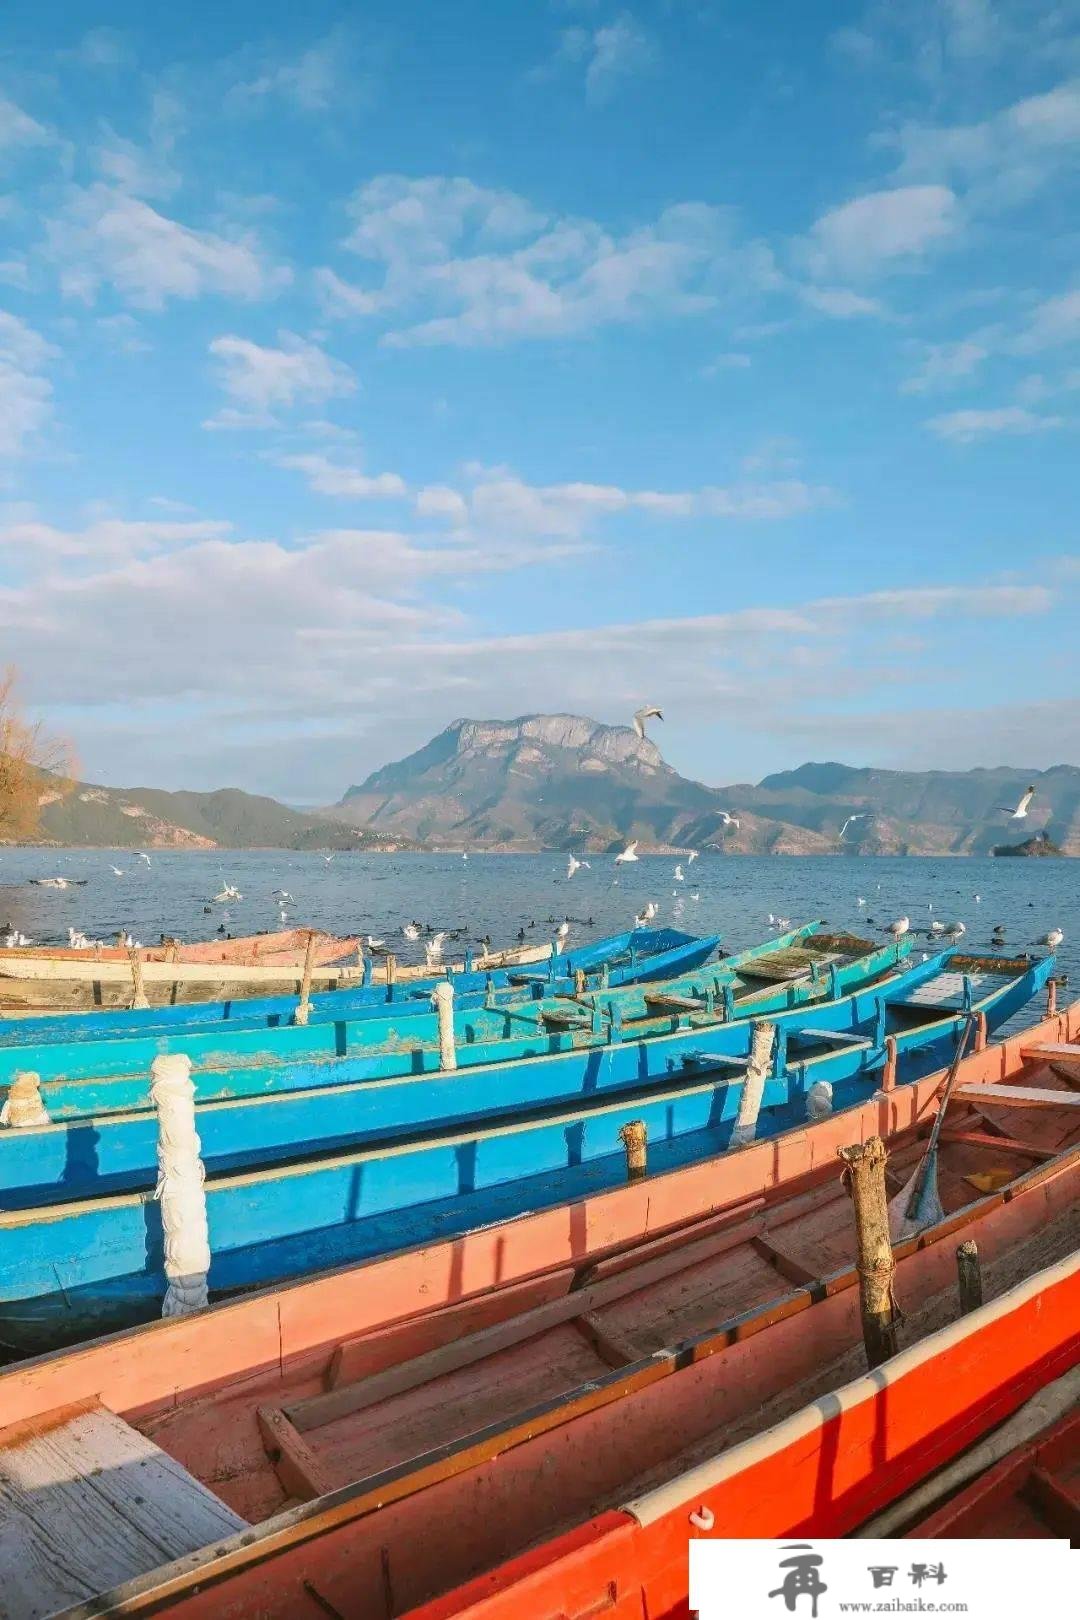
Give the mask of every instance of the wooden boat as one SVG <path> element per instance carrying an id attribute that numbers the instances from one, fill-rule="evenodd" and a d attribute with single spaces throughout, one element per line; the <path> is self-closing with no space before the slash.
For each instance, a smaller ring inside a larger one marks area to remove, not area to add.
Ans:
<path id="1" fill-rule="evenodd" d="M 719 936 L 697 937 L 674 929 L 632 929 L 562 953 L 559 942 L 447 963 L 436 975 L 423 964 L 411 970 L 397 966 L 388 984 L 386 960 L 374 963 L 369 956 L 354 968 L 322 967 L 313 975 L 317 984 L 329 982 L 337 988 L 311 997 L 311 1017 L 338 1016 L 344 1004 L 357 1016 L 382 1009 L 387 1002 L 411 1006 L 427 997 L 434 985 L 450 975 L 460 999 L 482 1000 L 491 990 L 539 994 L 555 986 L 572 987 L 577 970 L 615 985 L 671 976 L 705 962 L 719 944 Z M 224 969 L 195 965 L 184 969 L 185 978 L 168 978 L 168 963 L 142 971 L 150 1009 L 131 1010 L 132 976 L 129 964 L 126 980 L 116 964 L 109 970 L 115 977 L 76 983 L 58 980 L 40 989 L 46 1003 L 57 1009 L 46 1018 L 23 1018 L 4 1027 L 0 1040 L 53 1038 L 46 1026 L 56 1022 L 73 1035 L 112 1035 L 207 1022 L 251 1020 L 252 1027 L 292 1021 L 302 977 L 262 982 L 263 968 Z M 4 959 L 0 955 L 0 999 L 24 996 L 26 981 L 12 965 L 9 984 L 5 978 Z M 93 964 L 83 960 L 79 971 L 91 970 Z M 256 994 L 276 988 L 281 994 Z"/>
<path id="2" fill-rule="evenodd" d="M 715 1162 L 626 1185 L 573 1204 L 10 1368 L 0 1375 L 0 1480 L 28 1478 L 45 1458 L 64 1487 L 34 1497 L 32 1522 L 16 1494 L 20 1560 L 6 1560 L 5 1596 L 37 1614 L 66 1605 L 74 1616 L 350 1616 L 394 1620 L 426 1601 L 425 1620 L 612 1612 L 629 1617 L 687 1614 L 686 1540 L 696 1534 L 844 1534 L 1013 1410 L 1079 1358 L 1080 1261 L 1075 1256 L 1078 1096 L 1050 1065 L 1074 1076 L 1080 1059 L 1080 1004 L 1021 1035 L 963 1059 L 939 1153 L 945 1220 L 895 1250 L 909 1346 L 871 1377 L 858 1377 L 860 1325 L 848 1207 L 837 1181 L 836 1147 L 885 1131 L 902 1183 L 937 1104 L 940 1072 L 793 1133 L 782 1160 L 768 1141 L 733 1156 L 718 1179 Z M 964 1237 L 977 1240 L 989 1304 L 955 1323 L 953 1248 Z M 59 1564 L 56 1537 L 94 1511 L 103 1531 Z M 99 1466 L 107 1445 L 140 1486 L 121 1498 L 124 1476 Z M 165 1556 L 148 1526 L 165 1522 Z M 124 1537 L 108 1533 L 122 1501 Z"/>
<path id="3" fill-rule="evenodd" d="M 692 1032 L 456 1074 L 437 1081 L 455 1111 L 464 1108 L 462 1087 L 477 1083 L 494 1102 L 504 1084 L 554 1086 L 550 1064 L 576 1072 L 590 1102 L 564 1111 L 524 1108 L 510 1123 L 431 1129 L 431 1090 L 406 1092 L 416 1081 L 370 1082 L 349 1094 L 353 1110 L 363 1110 L 384 1086 L 394 1087 L 399 1120 L 412 1095 L 427 1126 L 416 1137 L 349 1147 L 358 1114 L 343 1115 L 344 1089 L 330 1088 L 330 1104 L 344 1138 L 332 1151 L 261 1169 L 251 1148 L 244 1172 L 211 1176 L 205 1191 L 212 1257 L 210 1287 L 218 1295 L 480 1226 L 612 1184 L 624 1173 L 619 1133 L 632 1124 L 645 1127 L 656 1166 L 664 1168 L 726 1151 L 738 1113 L 746 1060 L 701 1057 L 701 1032 Z M 81 1337 L 154 1314 L 165 1288 L 160 1207 L 151 1190 L 42 1205 L 0 1212 L 0 1341 L 20 1351 Z M 815 1084 L 823 1083 L 834 1108 L 850 1107 L 874 1091 L 887 1060 L 905 1083 L 951 1057 L 973 1007 L 990 1028 L 1023 1005 L 1048 977 L 1053 963 L 1017 964 L 1014 976 L 997 975 L 1001 962 L 947 957 L 943 970 L 900 993 L 869 992 L 874 1027 L 870 1036 L 828 1030 L 821 1007 L 806 1010 L 798 1030 L 775 1042 L 774 1068 L 764 1087 L 757 1134 L 775 1138 L 805 1120 Z M 92 1123 L 67 1135 L 60 1185 L 96 1175 L 98 1129 Z M 273 1116 L 259 1121 L 255 1139 L 280 1159 L 285 1144 L 265 1141 L 271 1129 L 288 1134 L 289 1106 L 279 1098 Z M 973 1000 L 954 964 L 981 964 L 983 994 Z M 326 1099 L 310 1091 L 290 1101 L 307 1108 Z M 751 1037 L 745 1024 L 734 1024 L 724 1038 Z M 614 1099 L 597 1103 L 590 1094 L 615 1088 Z M 16 1133 L 4 1143 L 5 1155 L 19 1151 Z"/>
<path id="4" fill-rule="evenodd" d="M 356 1079 L 439 1070 L 439 1023 L 429 1004 L 383 1005 L 376 1016 L 323 1016 L 307 1024 L 249 1028 L 237 1020 L 175 1033 L 169 1029 L 118 1038 L 48 1039 L 49 1031 L 33 1042 L 12 1042 L 0 1049 L 0 1085 L 30 1065 L 42 1079 L 59 1082 L 49 1091 L 58 1119 L 130 1106 L 149 1107 L 149 1071 L 155 1056 L 180 1051 L 192 1058 L 201 1100 L 274 1088 L 273 1074 L 307 1064 L 304 1078 L 282 1080 L 287 1087 L 324 1083 L 335 1076 Z M 557 1051 L 687 1028 L 711 1029 L 716 1023 L 840 997 L 893 969 L 911 950 L 906 941 L 883 946 L 850 937 L 820 933 L 801 942 L 799 951 L 778 949 L 773 940 L 680 977 L 571 996 L 565 994 L 522 1000 L 523 990 L 493 993 L 479 1006 L 454 1011 L 455 1037 L 465 1065 Z M 128 1075 L 140 1076 L 140 1086 L 124 1089 L 122 1102 L 110 1081 Z M 268 1070 L 268 1079 L 254 1080 L 233 1070 Z M 98 1090 L 72 1083 L 99 1076 Z M 802 965 L 797 975 L 790 961 L 794 954 Z M 367 1068 L 362 1060 L 382 1060 Z"/>
<path id="5" fill-rule="evenodd" d="M 303 967 L 310 929 L 294 928 L 237 937 L 221 937 L 198 942 L 164 941 L 158 945 L 134 947 L 135 954 L 142 963 L 198 963 Z M 48 971 L 52 964 L 59 964 L 61 978 L 68 964 L 118 963 L 130 966 L 131 952 L 123 945 L 96 944 L 90 947 L 32 946 L 0 949 L 0 968 L 8 961 L 41 965 Z M 315 959 L 319 965 L 339 962 L 347 956 L 354 955 L 360 945 L 359 937 L 339 937 L 316 930 Z"/>
<path id="6" fill-rule="evenodd" d="M 482 1119 L 486 1126 L 543 1110 L 592 1102 L 632 1089 L 636 1100 L 647 1095 L 650 1082 L 669 1094 L 673 1068 L 687 1069 L 685 1038 L 679 1044 L 680 1064 L 665 1041 L 663 1062 L 643 1069 L 635 1047 L 623 1045 L 690 1029 L 692 1067 L 698 1072 L 710 1064 L 736 1077 L 745 1069 L 753 1036 L 748 1018 L 774 1013 L 776 1035 L 774 1103 L 787 1085 L 787 1057 L 828 1054 L 836 1045 L 860 1053 L 883 1041 L 889 1002 L 899 1002 L 941 974 L 940 958 L 900 970 L 903 942 L 845 960 L 833 956 L 828 974 L 763 986 L 738 974 L 739 957 L 700 973 L 742 993 L 729 1022 L 657 1010 L 646 990 L 640 1021 L 622 1023 L 619 1060 L 600 1068 L 583 1057 L 550 1065 L 530 1060 L 556 1053 L 581 1054 L 605 1043 L 612 1023 L 548 1035 L 529 1012 L 464 1014 L 467 1033 L 480 1016 L 498 1038 L 461 1047 L 462 1067 L 452 1074 L 438 1074 L 438 1047 L 413 1047 L 399 1035 L 385 1048 L 336 1058 L 352 1049 L 345 1025 L 336 1026 L 337 1040 L 313 1059 L 256 1063 L 240 1068 L 237 1052 L 201 1051 L 194 1070 L 203 1161 L 214 1174 L 283 1162 L 366 1142 L 385 1141 Z M 155 1048 L 143 1053 L 144 1042 L 101 1043 L 114 1071 L 95 1075 L 99 1046 L 37 1050 L 21 1060 L 63 1077 L 42 1085 L 41 1095 L 54 1123 L 0 1131 L 0 1204 L 11 1209 L 152 1185 L 158 1177 L 158 1124 L 148 1096 L 148 1075 Z M 1014 978 L 979 986 L 991 1013 L 1004 994 L 1015 999 Z M 493 1064 L 500 1065 L 496 1081 L 478 1072 Z M 190 1039 L 169 1046 L 191 1053 L 195 1044 Z M 849 993 L 825 1000 L 829 986 Z M 292 1028 L 279 1033 L 292 1037 L 312 1033 Z M 669 985 L 662 985 L 661 1002 L 670 1003 Z M 133 1061 L 123 1064 L 128 1046 L 136 1048 Z M 522 1024 L 535 1033 L 523 1037 L 515 1032 Z M 642 995 L 625 989 L 605 996 Z M 547 1001 L 534 1004 L 541 1018 Z"/>

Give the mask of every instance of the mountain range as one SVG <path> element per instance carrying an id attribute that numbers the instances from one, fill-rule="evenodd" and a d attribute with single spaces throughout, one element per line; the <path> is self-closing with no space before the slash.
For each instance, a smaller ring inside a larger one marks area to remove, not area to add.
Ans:
<path id="1" fill-rule="evenodd" d="M 458 719 L 412 755 L 377 770 L 328 808 L 308 813 L 234 788 L 203 793 L 137 788 L 123 791 L 80 782 L 68 793 L 50 787 L 42 796 L 41 837 L 49 843 L 128 847 L 447 848 L 608 850 L 636 838 L 644 851 L 715 847 L 730 854 L 984 854 L 1042 833 L 1065 854 L 1080 855 L 1080 768 L 1062 764 L 1041 772 L 1014 768 L 911 772 L 814 762 L 765 777 L 760 783 L 713 787 L 682 776 L 665 762 L 656 744 L 628 727 L 610 726 L 579 716 L 556 714 L 501 720 Z M 1000 807 L 1017 804 L 1028 786 L 1036 790 L 1026 819 L 1011 821 Z"/>

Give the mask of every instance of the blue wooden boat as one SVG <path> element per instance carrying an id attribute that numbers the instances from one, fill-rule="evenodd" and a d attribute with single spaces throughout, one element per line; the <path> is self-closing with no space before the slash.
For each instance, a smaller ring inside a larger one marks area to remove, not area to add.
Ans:
<path id="1" fill-rule="evenodd" d="M 516 1001 L 571 990 L 579 970 L 591 982 L 613 987 L 671 977 L 705 963 L 720 944 L 720 935 L 698 937 L 672 928 L 639 929 L 604 937 L 564 954 L 553 954 L 545 965 L 476 970 L 468 953 L 463 969 L 390 984 L 371 982 L 371 959 L 365 958 L 363 985 L 311 995 L 309 1023 L 343 1018 L 384 1017 L 390 1007 L 397 1016 L 428 1012 L 433 987 L 449 977 L 455 987 L 455 999 L 458 1006 L 478 1006 L 493 996 L 499 1001 Z M 187 1003 L 139 1010 L 103 1010 L 11 1019 L 0 1023 L 0 1049 L 71 1040 L 100 1040 L 211 1027 L 226 1021 L 230 1029 L 284 1027 L 292 1024 L 299 999 L 290 995 Z"/>
<path id="2" fill-rule="evenodd" d="M 722 1152 L 728 1146 L 741 1092 L 739 1064 L 700 1052 L 701 1035 L 688 1031 L 651 1041 L 621 1044 L 539 1060 L 584 1071 L 587 1093 L 608 1092 L 619 1075 L 639 1081 L 635 1089 L 587 1106 L 520 1116 L 510 1123 L 436 1132 L 418 1138 L 208 1180 L 206 1194 L 212 1258 L 210 1285 L 215 1297 L 447 1236 L 617 1184 L 626 1172 L 618 1131 L 634 1119 L 647 1125 L 651 1170 L 665 1170 Z M 0 1214 L 0 1342 L 21 1353 L 156 1316 L 165 1288 L 160 1210 L 150 1192 L 98 1198 Z M 1051 958 L 1028 964 L 947 955 L 933 961 L 930 976 L 881 1001 L 873 1032 L 837 1043 L 834 1032 L 814 1030 L 815 1008 L 777 1044 L 775 1070 L 766 1083 L 757 1136 L 778 1135 L 805 1119 L 807 1095 L 817 1080 L 829 1081 L 836 1110 L 855 1105 L 876 1089 L 889 1034 L 896 1044 L 899 1083 L 905 1083 L 949 1061 L 972 1010 L 984 1012 L 988 1027 L 997 1028 L 1045 984 L 1055 966 Z M 500 1070 L 493 1068 L 483 1076 L 497 1090 Z"/>
<path id="3" fill-rule="evenodd" d="M 180 1052 L 191 1058 L 199 1101 L 317 1085 L 437 1071 L 440 1065 L 437 1015 L 429 1008 L 399 1020 L 391 1007 L 380 1020 L 341 1018 L 312 1025 L 250 1030 L 229 1026 L 119 1040 L 40 1043 L 36 1047 L 0 1050 L 0 1084 L 6 1086 L 19 1070 L 31 1067 L 47 1085 L 42 1097 L 52 1119 L 70 1119 L 98 1113 L 150 1108 L 149 1077 L 155 1056 Z M 614 1039 L 639 1038 L 683 1027 L 699 1027 L 814 1000 L 834 999 L 891 968 L 910 948 L 908 941 L 883 946 L 848 935 L 832 935 L 812 923 L 676 979 L 501 1005 L 496 1002 L 455 1013 L 455 1035 L 462 1065 L 530 1057 Z"/>
<path id="4" fill-rule="evenodd" d="M 419 1132 L 583 1102 L 603 1090 L 642 1089 L 638 1067 L 625 1062 L 605 1070 L 581 1060 L 584 1052 L 605 1043 L 585 1032 L 486 1042 L 464 1050 L 470 1062 L 451 1074 L 426 1074 L 420 1064 L 398 1061 L 395 1054 L 303 1066 L 300 1072 L 201 1071 L 198 1086 L 216 1085 L 218 1100 L 200 1103 L 197 1111 L 204 1163 L 211 1174 L 306 1157 L 361 1142 L 415 1135 Z M 896 970 L 906 951 L 902 942 L 871 950 L 812 979 L 782 980 L 779 958 L 790 961 L 791 951 L 769 952 L 767 959 L 777 978 L 764 985 L 737 978 L 733 966 L 702 971 L 728 974 L 725 990 L 735 982 L 743 993 L 733 1021 L 706 1020 L 683 1012 L 620 1027 L 624 1042 L 664 1039 L 669 1064 L 743 1064 L 748 1056 L 753 1015 L 774 1015 L 782 1040 L 827 1032 L 832 1040 L 876 1039 L 886 1000 L 910 994 L 939 971 L 937 959 Z M 133 1091 L 145 1102 L 145 1077 L 133 1081 L 118 1077 L 59 1081 L 44 1090 L 50 1104 L 62 1092 L 66 1117 L 60 1123 L 0 1132 L 0 1208 L 14 1208 L 152 1185 L 157 1177 L 157 1117 L 153 1112 L 100 1108 Z M 549 1064 L 544 1058 L 577 1052 L 577 1062 Z M 675 1046 L 665 1039 L 672 1033 L 687 1037 Z M 747 953 L 752 968 L 762 965 L 754 952 Z M 73 1115 L 80 1102 L 95 1111 Z"/>

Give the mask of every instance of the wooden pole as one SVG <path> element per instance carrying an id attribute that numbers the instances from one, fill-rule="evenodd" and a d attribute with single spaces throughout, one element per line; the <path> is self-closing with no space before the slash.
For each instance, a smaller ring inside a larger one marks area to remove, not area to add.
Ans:
<path id="1" fill-rule="evenodd" d="M 627 1180 L 632 1183 L 644 1179 L 647 1173 L 647 1129 L 644 1121 L 634 1119 L 620 1128 L 618 1135 L 624 1146 L 627 1166 Z"/>
<path id="2" fill-rule="evenodd" d="M 890 1239 L 885 1174 L 887 1152 L 880 1136 L 873 1136 L 864 1144 L 856 1144 L 837 1150 L 845 1166 L 845 1183 L 853 1201 L 857 1235 L 857 1262 L 864 1343 L 871 1371 L 897 1353 L 897 1345 L 893 1290 L 895 1263 Z"/>
<path id="3" fill-rule="evenodd" d="M 306 943 L 299 1002 L 294 1015 L 295 1025 L 304 1026 L 308 1024 L 310 1013 L 310 1000 L 316 936 L 315 930 L 309 930 Z"/>
<path id="4" fill-rule="evenodd" d="M 988 1027 L 986 1013 L 980 1010 L 975 1015 L 976 1022 L 974 1044 L 974 1052 L 980 1052 L 986 1049 L 988 1037 Z"/>
<path id="5" fill-rule="evenodd" d="M 162 1317 L 182 1316 L 207 1305 L 207 1278 L 211 1262 L 200 1138 L 196 1132 L 195 1099 L 190 1058 L 180 1053 L 155 1057 L 151 1069 L 151 1094 L 158 1116 L 158 1179 L 154 1196 L 159 1201 L 164 1241 L 164 1268 L 168 1284 L 162 1307 Z"/>
<path id="6" fill-rule="evenodd" d="M 1051 977 L 1047 982 L 1046 1005 L 1046 1013 L 1047 1017 L 1052 1017 L 1056 1015 L 1057 1011 L 1057 981 L 1055 977 Z"/>
<path id="7" fill-rule="evenodd" d="M 882 1078 L 881 1091 L 888 1092 L 895 1090 L 897 1070 L 897 1044 L 895 1036 L 887 1036 L 885 1042 L 885 1061 Z"/>
<path id="8" fill-rule="evenodd" d="M 765 1081 L 771 1065 L 776 1031 L 775 1024 L 765 1020 L 758 1020 L 752 1024 L 750 1056 L 739 1099 L 737 1117 L 730 1139 L 729 1152 L 751 1144 L 755 1139 Z"/>
<path id="9" fill-rule="evenodd" d="M 980 1263 L 977 1245 L 974 1240 L 967 1240 L 957 1248 L 956 1253 L 960 1307 L 961 1314 L 967 1314 L 981 1306 L 983 1302 L 983 1294 Z"/>
<path id="10" fill-rule="evenodd" d="M 432 993 L 432 1001 L 437 1011 L 441 1069 L 448 1071 L 456 1070 L 457 1066 L 454 1021 L 454 985 L 448 980 L 444 980 L 437 985 Z"/>
<path id="11" fill-rule="evenodd" d="M 580 968 L 574 969 L 574 991 L 576 996 L 581 996 L 585 994 L 587 983 L 586 973 Z"/>
<path id="12" fill-rule="evenodd" d="M 130 945 L 127 949 L 132 973 L 133 987 L 132 1010 L 147 1009 L 149 1004 L 142 973 L 142 965 L 137 948 Z"/>

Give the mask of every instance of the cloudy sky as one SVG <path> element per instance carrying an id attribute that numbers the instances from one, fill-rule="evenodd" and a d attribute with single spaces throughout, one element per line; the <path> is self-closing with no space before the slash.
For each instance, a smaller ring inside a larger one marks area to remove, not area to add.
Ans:
<path id="1" fill-rule="evenodd" d="M 677 768 L 714 783 L 746 780 L 809 757 L 898 766 L 1050 763 L 1080 758 L 1076 693 L 1080 435 L 1080 3 L 1070 0 L 610 0 L 189 1 L 7 0 L 0 70 L 0 659 L 20 666 L 26 700 L 76 741 L 84 776 L 117 785 L 241 786 L 322 803 L 454 719 L 567 709 L 621 722 L 645 699 L 665 708 L 658 739 Z"/>

